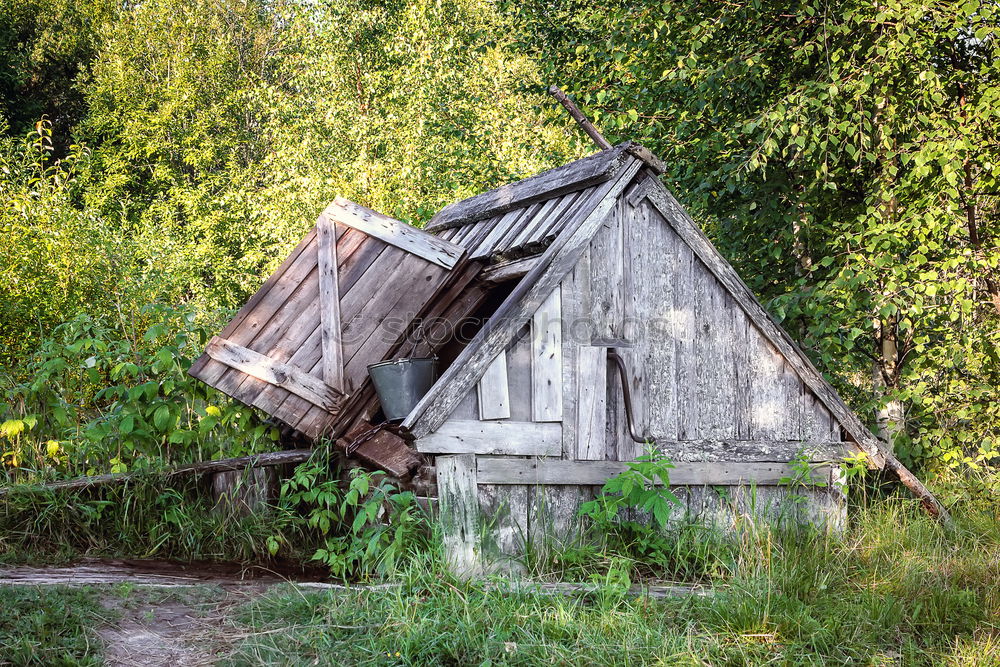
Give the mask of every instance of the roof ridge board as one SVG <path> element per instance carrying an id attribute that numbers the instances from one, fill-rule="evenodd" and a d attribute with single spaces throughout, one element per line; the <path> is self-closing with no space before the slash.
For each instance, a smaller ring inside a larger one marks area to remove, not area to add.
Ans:
<path id="1" fill-rule="evenodd" d="M 429 231 L 436 231 L 473 222 L 545 199 L 561 195 L 609 180 L 616 174 L 624 159 L 633 155 L 627 151 L 634 145 L 628 141 L 614 147 L 539 173 L 529 177 L 459 201 L 445 207 L 430 220 L 424 228 Z"/>
<path id="2" fill-rule="evenodd" d="M 610 210 L 640 169 L 641 160 L 626 156 L 617 172 L 592 194 L 593 205 L 578 210 L 576 221 L 564 229 L 476 335 L 403 421 L 402 427 L 409 430 L 412 437 L 418 438 L 435 431 L 452 412 L 464 396 L 480 379 L 499 350 L 506 348 L 549 294 L 574 267 Z"/>

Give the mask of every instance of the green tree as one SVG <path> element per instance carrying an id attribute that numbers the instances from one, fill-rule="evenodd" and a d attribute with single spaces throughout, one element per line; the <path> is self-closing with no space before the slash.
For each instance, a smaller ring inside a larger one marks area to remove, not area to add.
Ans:
<path id="1" fill-rule="evenodd" d="M 669 164 L 668 181 L 779 318 L 783 318 L 816 360 L 905 456 L 974 463 L 996 456 L 1000 362 L 997 357 L 1000 272 L 995 225 L 998 203 L 1000 69 L 996 61 L 997 2 L 849 1 L 804 0 L 797 2 L 687 0 L 668 3 L 528 3 L 508 7 L 525 25 L 525 42 L 548 66 L 548 76 L 564 85 L 614 138 L 635 138 L 651 146 Z"/>

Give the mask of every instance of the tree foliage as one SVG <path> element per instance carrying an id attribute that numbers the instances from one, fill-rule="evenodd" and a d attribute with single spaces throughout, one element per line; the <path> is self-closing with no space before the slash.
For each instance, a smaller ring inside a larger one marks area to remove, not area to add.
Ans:
<path id="1" fill-rule="evenodd" d="M 717 244 L 853 403 L 872 416 L 904 457 L 977 464 L 997 455 L 1000 365 L 996 352 L 1000 306 L 997 231 L 1000 161 L 1000 69 L 996 57 L 999 7 L 996 2 L 925 2 L 917 0 L 858 2 L 740 0 L 722 3 L 690 0 L 666 3 L 522 3 L 508 8 L 526 25 L 524 42 L 548 68 L 548 76 L 562 82 L 615 139 L 632 138 L 646 143 L 670 165 L 667 177 L 683 202 L 697 214 Z"/>

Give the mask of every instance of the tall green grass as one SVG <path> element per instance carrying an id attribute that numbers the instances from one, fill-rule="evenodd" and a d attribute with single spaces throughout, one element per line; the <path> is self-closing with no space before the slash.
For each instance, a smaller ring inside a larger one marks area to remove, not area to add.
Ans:
<path id="1" fill-rule="evenodd" d="M 244 607 L 240 620 L 250 634 L 230 655 L 230 664 L 504 664 L 981 664 L 1000 664 L 1000 534 L 994 509 L 966 509 L 958 518 L 959 527 L 949 533 L 918 510 L 910 499 L 880 500 L 854 518 L 852 527 L 843 535 L 803 531 L 774 532 L 761 526 L 711 540 L 730 540 L 731 566 L 709 577 L 714 594 L 656 601 L 628 596 L 620 580 L 588 596 L 554 597 L 503 592 L 453 580 L 430 561 L 408 571 L 398 589 L 310 593 L 281 588 Z"/>

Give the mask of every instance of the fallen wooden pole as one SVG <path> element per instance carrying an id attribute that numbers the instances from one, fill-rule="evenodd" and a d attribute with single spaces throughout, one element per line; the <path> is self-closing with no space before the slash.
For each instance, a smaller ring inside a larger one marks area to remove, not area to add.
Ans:
<path id="1" fill-rule="evenodd" d="M 588 135 L 603 151 L 612 148 L 611 144 L 563 91 L 557 85 L 551 85 L 547 91 L 558 100 L 574 119 Z"/>
<path id="2" fill-rule="evenodd" d="M 183 474 L 197 474 L 244 470 L 248 468 L 271 466 L 304 462 L 314 453 L 312 449 L 297 449 L 274 452 L 270 452 L 247 456 L 181 465 L 161 470 L 143 471 L 127 473 L 117 473 L 78 478 L 37 485 L 23 485 L 0 488 L 0 498 L 18 490 L 30 491 L 42 489 L 49 490 L 67 490 L 87 488 L 109 484 L 125 482 L 147 474 L 168 477 Z"/>

